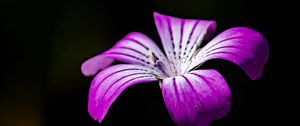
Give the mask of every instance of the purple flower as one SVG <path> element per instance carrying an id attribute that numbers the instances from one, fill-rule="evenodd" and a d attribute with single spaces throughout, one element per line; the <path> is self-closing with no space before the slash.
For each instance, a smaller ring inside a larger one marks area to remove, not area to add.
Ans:
<path id="1" fill-rule="evenodd" d="M 159 81 L 165 103 L 173 120 L 179 125 L 184 126 L 208 126 L 212 120 L 220 119 L 227 114 L 231 106 L 231 95 L 230 90 L 226 82 L 219 72 L 213 69 L 205 69 L 195 70 L 200 67 L 204 62 L 215 58 L 228 60 L 240 66 L 252 80 L 259 78 L 262 73 L 263 67 L 267 60 L 268 56 L 268 46 L 267 42 L 261 34 L 251 29 L 243 27 L 232 28 L 221 33 L 200 49 L 200 45 L 203 40 L 209 40 L 216 29 L 216 21 L 200 20 L 182 19 L 155 13 L 154 14 L 155 23 L 162 42 L 165 54 L 160 49 L 150 38 L 143 34 L 136 32 L 130 33 L 116 44 L 110 49 L 84 62 L 81 67 L 82 73 L 86 76 L 90 76 L 95 75 L 99 70 L 103 70 L 98 73 L 92 82 L 89 93 L 88 106 L 88 112 L 95 120 L 102 121 L 108 110 L 111 105 L 120 94 L 124 90 L 131 85 L 148 82 Z M 114 60 L 123 62 L 128 64 L 121 64 L 110 66 Z"/>

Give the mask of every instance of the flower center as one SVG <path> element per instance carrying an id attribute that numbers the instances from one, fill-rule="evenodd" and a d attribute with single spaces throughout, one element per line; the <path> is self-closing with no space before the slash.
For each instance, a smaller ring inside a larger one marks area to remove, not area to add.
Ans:
<path id="1" fill-rule="evenodd" d="M 154 65 L 154 67 L 160 70 L 161 75 L 155 75 L 160 79 L 166 78 L 169 77 L 173 77 L 177 76 L 182 75 L 190 71 L 191 70 L 190 65 L 191 65 L 193 60 L 197 54 L 201 49 L 202 48 L 194 48 L 194 49 L 191 54 L 181 58 L 177 60 L 170 60 L 170 58 L 167 62 L 163 62 L 162 60 L 156 58 L 151 51 L 148 51 L 147 57 L 152 65 Z M 199 65 L 195 68 L 197 68 L 201 65 Z"/>
<path id="2" fill-rule="evenodd" d="M 161 73 L 160 75 L 156 75 L 158 79 L 162 79 L 164 78 L 171 77 L 175 76 L 175 74 L 173 70 L 171 69 L 172 67 L 173 66 L 169 63 L 164 63 L 162 60 L 158 59 L 154 56 L 153 55 L 152 51 L 149 50 L 147 56 L 147 57 L 149 60 L 150 64 L 152 64 L 155 68 L 159 69 L 160 73 Z"/>

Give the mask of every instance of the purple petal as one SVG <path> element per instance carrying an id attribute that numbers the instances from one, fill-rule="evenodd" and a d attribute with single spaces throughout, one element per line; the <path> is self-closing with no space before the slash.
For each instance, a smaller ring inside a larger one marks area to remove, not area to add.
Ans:
<path id="1" fill-rule="evenodd" d="M 110 58 L 104 56 L 100 54 L 101 55 L 98 55 L 94 57 L 89 59 L 82 64 L 81 69 L 82 73 L 86 76 L 91 76 L 95 75 L 98 71 L 103 69 L 107 67 L 112 64 L 114 60 Z"/>
<path id="2" fill-rule="evenodd" d="M 192 56 L 192 54 L 196 51 L 196 47 L 200 45 L 203 39 L 208 39 L 211 37 L 215 30 L 216 26 L 216 22 L 212 21 L 202 20 L 182 19 L 174 17 L 163 15 L 158 13 L 154 13 L 154 15 L 156 26 L 162 42 L 164 48 L 168 58 L 175 64 L 179 60 L 184 58 L 187 59 Z M 182 61 L 185 62 L 187 61 Z"/>
<path id="3" fill-rule="evenodd" d="M 107 51 L 102 55 L 113 58 L 120 61 L 133 64 L 139 64 L 151 67 L 154 67 L 156 59 L 157 60 L 159 60 L 164 63 L 167 64 L 167 60 L 166 58 L 157 45 L 148 37 L 140 33 L 135 32 L 129 33 L 126 37 L 121 40 L 113 47 L 109 50 Z M 152 56 L 152 58 L 149 57 Z"/>
<path id="4" fill-rule="evenodd" d="M 232 28 L 221 33 L 204 47 L 200 50 L 193 62 L 189 68 L 191 69 L 199 64 L 211 59 L 218 58 L 227 60 L 232 62 L 238 65 L 248 74 L 251 79 L 256 79 L 260 77 L 262 73 L 263 67 L 266 62 L 268 58 L 269 48 L 267 42 L 261 34 L 254 30 L 248 28 L 240 27 Z"/>
<path id="5" fill-rule="evenodd" d="M 155 81 L 157 80 L 155 76 L 156 72 L 146 67 L 139 65 L 123 64 L 119 64 L 121 65 L 116 65 L 109 67 L 105 69 L 99 73 L 97 75 L 92 82 L 89 93 L 88 106 L 88 111 L 91 116 L 96 120 L 100 121 L 101 122 L 108 111 L 108 110 L 111 105 L 115 100 L 121 93 L 123 91 L 128 87 L 135 84 Z"/>
<path id="6" fill-rule="evenodd" d="M 167 58 L 165 56 L 161 51 L 157 45 L 148 37 L 140 33 L 134 32 L 130 33 L 126 36 L 126 37 L 121 40 L 113 47 L 107 51 L 92 58 L 88 60 L 83 63 L 81 68 L 82 72 L 85 76 L 90 76 L 96 74 L 98 71 L 107 67 L 114 61 L 112 60 L 117 60 L 122 62 L 134 64 L 140 64 L 154 68 L 155 62 L 156 61 L 158 60 L 164 64 L 168 64 Z M 148 57 L 151 56 L 153 57 Z"/>
<path id="7" fill-rule="evenodd" d="M 170 78 L 164 79 L 161 86 L 164 99 L 166 105 L 168 109 L 171 116 L 176 123 L 181 126 L 208 126 L 212 120 L 220 119 L 222 117 L 227 114 L 230 109 L 231 103 L 231 95 L 230 90 L 226 82 L 222 76 L 218 72 L 214 70 L 197 70 L 183 75 Z"/>

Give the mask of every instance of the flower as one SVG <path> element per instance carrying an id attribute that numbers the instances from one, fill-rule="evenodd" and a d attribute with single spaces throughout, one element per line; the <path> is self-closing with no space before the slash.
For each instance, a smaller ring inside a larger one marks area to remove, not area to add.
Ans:
<path id="1" fill-rule="evenodd" d="M 205 20 L 182 19 L 161 14 L 154 12 L 155 23 L 164 48 L 164 54 L 157 45 L 147 36 L 137 32 L 130 33 L 116 44 L 110 49 L 84 62 L 81 67 L 82 73 L 86 76 L 91 76 L 97 74 L 93 80 L 90 87 L 88 103 L 88 112 L 95 120 L 102 121 L 108 110 L 111 105 L 120 94 L 124 90 L 131 85 L 148 82 L 159 81 L 166 106 L 172 118 L 178 125 L 185 126 L 208 126 L 212 120 L 216 120 L 221 118 L 227 114 L 231 106 L 231 92 L 226 82 L 219 72 L 213 69 L 206 69 L 194 70 L 206 61 L 216 58 L 228 60 L 236 64 L 242 68 L 252 80 L 259 78 L 262 73 L 263 67 L 268 58 L 268 43 L 261 34 L 254 30 L 243 27 L 238 27 L 232 28 L 221 33 L 200 49 L 200 45 L 203 40 L 209 40 L 216 29 L 216 22 Z M 121 64 L 110 66 L 114 60 L 123 62 L 128 64 Z"/>

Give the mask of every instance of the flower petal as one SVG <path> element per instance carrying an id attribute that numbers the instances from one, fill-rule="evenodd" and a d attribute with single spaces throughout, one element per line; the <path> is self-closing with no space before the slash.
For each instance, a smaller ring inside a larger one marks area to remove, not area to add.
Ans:
<path id="1" fill-rule="evenodd" d="M 171 116 L 176 123 L 181 126 L 208 126 L 212 120 L 220 119 L 222 117 L 227 114 L 230 109 L 231 103 L 231 95 L 230 90 L 226 82 L 222 76 L 218 72 L 214 70 L 197 70 L 183 75 L 172 78 L 168 78 L 164 79 L 161 86 L 164 99 L 166 105 L 168 109 Z"/>
<path id="2" fill-rule="evenodd" d="M 224 59 L 232 62 L 238 65 L 248 74 L 251 79 L 256 79 L 260 77 L 262 73 L 263 67 L 266 62 L 268 58 L 269 47 L 267 42 L 261 34 L 254 30 L 248 28 L 240 27 L 235 27 L 237 28 L 232 28 L 223 32 L 202 48 L 192 61 L 193 63 L 190 65 L 189 70 L 202 63 L 208 60 L 216 58 Z"/>
<path id="3" fill-rule="evenodd" d="M 95 75 L 98 71 L 103 69 L 107 67 L 112 64 L 114 60 L 111 58 L 106 57 L 100 54 L 101 55 L 98 55 L 94 57 L 89 59 L 82 64 L 81 69 L 82 73 L 86 76 L 91 76 Z"/>
<path id="4" fill-rule="evenodd" d="M 180 60 L 181 59 L 187 59 L 192 56 L 192 54 L 196 51 L 197 45 L 198 47 L 201 43 L 203 39 L 208 39 L 211 37 L 215 30 L 216 26 L 216 22 L 214 21 L 200 20 L 184 19 L 163 15 L 155 12 L 154 15 L 156 26 L 162 42 L 165 52 L 167 56 L 172 62 L 174 64 L 178 64 L 179 59 L 184 65 L 185 64 L 187 60 Z M 174 69 L 178 71 L 179 71 L 180 66 Z"/>
<path id="5" fill-rule="evenodd" d="M 105 69 L 99 73 L 97 75 L 92 82 L 89 93 L 88 106 L 88 111 L 92 117 L 100 122 L 102 121 L 108 110 L 111 105 L 114 101 L 121 93 L 123 91 L 128 87 L 135 84 L 140 83 L 156 81 L 157 79 L 155 75 L 160 73 L 158 73 L 148 68 L 140 65 L 124 64 L 119 64 L 121 65 L 116 65 L 109 67 Z"/>
<path id="6" fill-rule="evenodd" d="M 104 53 L 105 56 L 110 57 L 123 62 L 135 64 L 139 64 L 147 66 L 153 67 L 156 63 L 152 60 L 159 60 L 164 63 L 167 64 L 167 60 L 166 58 L 159 48 L 150 38 L 145 35 L 135 32 L 131 32 L 133 33 L 129 33 L 126 37 L 121 40 L 113 47 L 109 50 Z M 149 57 L 153 55 L 152 59 Z"/>
<path id="7" fill-rule="evenodd" d="M 129 33 L 126 37 L 121 40 L 113 47 L 105 52 L 88 60 L 82 64 L 82 73 L 87 76 L 93 75 L 95 74 L 100 70 L 107 67 L 112 63 L 113 59 L 123 62 L 128 63 L 135 64 L 139 64 L 150 67 L 156 69 L 158 69 L 153 66 L 155 65 L 155 61 L 159 61 L 158 60 L 166 66 L 167 66 L 168 63 L 167 59 L 156 44 L 148 37 L 147 36 L 137 32 L 131 32 L 133 33 Z"/>

